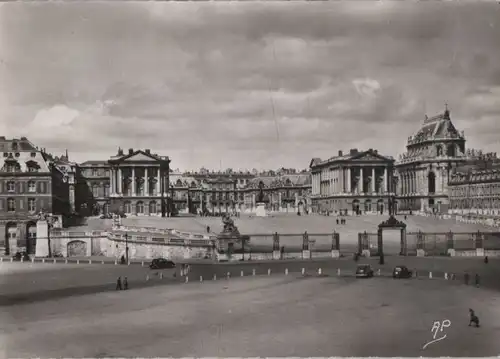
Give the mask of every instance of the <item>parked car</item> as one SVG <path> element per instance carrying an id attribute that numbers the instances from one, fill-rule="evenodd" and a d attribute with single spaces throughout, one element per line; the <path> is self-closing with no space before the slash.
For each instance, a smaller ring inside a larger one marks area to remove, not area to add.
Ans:
<path id="1" fill-rule="evenodd" d="M 365 264 L 361 264 L 357 266 L 356 273 L 356 277 L 362 277 L 369 278 L 374 276 L 374 271 L 371 266 L 372 265 Z"/>
<path id="2" fill-rule="evenodd" d="M 157 259 L 153 259 L 150 265 L 149 264 L 150 269 L 166 269 L 175 268 L 176 266 L 174 262 L 170 260 L 168 260 L 164 258 L 155 258 Z"/>
<path id="3" fill-rule="evenodd" d="M 413 276 L 413 272 L 410 270 L 405 266 L 396 266 L 393 270 L 393 278 L 410 278 Z"/>
<path id="4" fill-rule="evenodd" d="M 13 260 L 16 261 L 21 261 L 21 257 L 23 260 L 24 261 L 30 261 L 30 256 L 26 253 L 28 252 L 22 251 L 24 252 L 16 252 L 14 256 L 13 255 Z"/>

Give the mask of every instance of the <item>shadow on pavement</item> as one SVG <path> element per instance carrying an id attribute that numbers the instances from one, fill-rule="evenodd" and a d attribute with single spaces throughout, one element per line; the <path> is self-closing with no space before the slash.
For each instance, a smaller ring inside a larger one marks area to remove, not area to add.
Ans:
<path id="1" fill-rule="evenodd" d="M 107 283 L 98 285 L 64 288 L 52 290 L 48 290 L 26 293 L 21 293 L 9 295 L 4 295 L 0 296 L 0 306 L 8 306 L 33 303 L 50 300 L 76 296 L 80 296 L 100 293 L 116 291 L 116 283 Z M 163 285 L 173 285 L 181 283 L 178 279 L 170 278 L 165 278 L 161 280 L 154 280 L 139 282 L 129 282 L 129 290 L 139 289 Z"/>

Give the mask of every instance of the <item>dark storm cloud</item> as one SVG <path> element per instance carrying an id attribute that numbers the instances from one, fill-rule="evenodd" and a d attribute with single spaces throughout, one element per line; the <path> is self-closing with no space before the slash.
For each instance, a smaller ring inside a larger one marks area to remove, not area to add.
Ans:
<path id="1" fill-rule="evenodd" d="M 395 156 L 402 151 L 407 137 L 418 129 L 426 112 L 430 115 L 442 110 L 447 102 L 458 127 L 466 130 L 471 143 L 492 148 L 497 145 L 494 135 L 499 118 L 500 59 L 500 8 L 497 4 L 473 3 L 324 2 L 320 3 L 122 3 L 8 3 L 0 7 L 1 41 L 0 85 L 3 89 L 1 130 L 8 135 L 26 135 L 44 147 L 58 149 L 67 147 L 84 160 L 86 151 L 106 157 L 115 152 L 116 147 L 147 147 L 171 156 L 180 168 L 218 167 L 221 156 L 227 166 L 248 167 L 306 166 L 312 156 L 329 157 L 340 149 L 373 147 Z"/>

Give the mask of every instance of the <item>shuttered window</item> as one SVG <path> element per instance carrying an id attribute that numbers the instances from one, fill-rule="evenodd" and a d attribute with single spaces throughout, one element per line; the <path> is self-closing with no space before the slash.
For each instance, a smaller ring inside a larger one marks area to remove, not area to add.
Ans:
<path id="1" fill-rule="evenodd" d="M 46 192 L 46 182 L 41 182 L 41 193 L 45 194 Z"/>
<path id="2" fill-rule="evenodd" d="M 24 209 L 24 198 L 21 198 L 19 201 L 19 209 L 22 210 Z"/>

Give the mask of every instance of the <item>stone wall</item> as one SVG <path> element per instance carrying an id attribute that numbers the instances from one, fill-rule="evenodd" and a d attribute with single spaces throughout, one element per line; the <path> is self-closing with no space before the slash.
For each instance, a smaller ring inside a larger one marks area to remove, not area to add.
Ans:
<path id="1" fill-rule="evenodd" d="M 51 248 L 53 254 L 59 254 L 64 257 L 75 256 L 98 256 L 113 257 L 118 259 L 125 254 L 126 242 L 123 240 L 114 240 L 107 232 L 82 232 L 78 233 L 72 232 L 59 232 L 51 235 Z M 212 258 L 213 254 L 212 247 L 206 246 L 199 246 L 177 245 L 161 243 L 152 243 L 136 241 L 128 241 L 129 253 L 129 259 L 151 259 L 159 257 L 170 259 L 193 259 Z"/>

